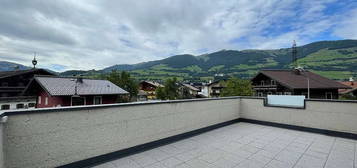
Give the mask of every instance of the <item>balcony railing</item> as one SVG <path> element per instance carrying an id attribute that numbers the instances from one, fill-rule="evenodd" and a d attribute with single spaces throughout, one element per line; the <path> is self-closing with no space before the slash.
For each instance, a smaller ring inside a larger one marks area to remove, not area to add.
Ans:
<path id="1" fill-rule="evenodd" d="M 257 88 L 264 88 L 277 87 L 277 85 L 255 85 L 252 87 Z"/>

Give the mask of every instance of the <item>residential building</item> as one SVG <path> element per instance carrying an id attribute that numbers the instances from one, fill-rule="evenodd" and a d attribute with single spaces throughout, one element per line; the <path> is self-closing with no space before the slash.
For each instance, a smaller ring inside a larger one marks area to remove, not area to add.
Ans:
<path id="1" fill-rule="evenodd" d="M 147 101 L 148 100 L 147 96 L 148 96 L 147 92 L 143 91 L 144 90 L 139 90 L 137 96 L 137 101 Z"/>
<path id="2" fill-rule="evenodd" d="M 231 167 L 238 168 L 289 168 L 293 167 L 304 168 L 353 168 L 356 164 L 355 155 L 357 151 L 357 101 L 347 101 L 303 100 L 303 107 L 297 108 L 292 108 L 288 106 L 270 106 L 264 98 L 248 97 L 228 97 L 213 99 L 172 100 L 153 102 L 143 102 L 124 104 L 114 104 L 97 106 L 56 108 L 13 111 L 8 111 L 0 114 L 0 168 L 9 168 L 69 167 L 74 168 L 91 167 L 96 168 L 113 168 L 117 167 L 136 168 L 167 168 L 171 167 L 210 168 Z"/>
<path id="3" fill-rule="evenodd" d="M 192 86 L 200 90 L 198 92 L 197 94 L 199 95 L 197 97 L 201 98 L 205 98 L 209 97 L 208 90 L 208 88 L 207 83 L 199 82 L 195 83 L 192 83 Z"/>
<path id="4" fill-rule="evenodd" d="M 149 100 L 153 100 L 157 99 L 156 96 L 156 89 L 160 87 L 165 87 L 161 84 L 153 81 L 143 81 L 139 83 L 139 90 L 145 91 L 147 94 L 147 99 Z"/>
<path id="5" fill-rule="evenodd" d="M 221 94 L 222 89 L 226 87 L 223 81 L 225 80 L 218 80 L 213 82 L 212 82 L 207 85 L 208 95 L 210 97 L 220 97 L 220 92 Z"/>
<path id="6" fill-rule="evenodd" d="M 36 75 L 50 75 L 54 76 L 55 74 L 43 69 L 38 69 L 32 68 L 34 69 L 24 70 L 8 71 L 4 71 L 0 72 L 0 97 L 16 97 L 21 96 L 22 93 L 28 84 L 33 78 Z"/>
<path id="7" fill-rule="evenodd" d="M 29 83 L 34 77 L 36 75 L 45 75 L 54 76 L 56 75 L 43 69 L 38 69 L 34 68 L 27 70 L 5 71 L 0 72 L 0 110 L 6 110 L 23 109 L 34 108 L 36 103 L 36 97 L 30 96 L 22 96 L 22 94 L 26 87 Z"/>
<path id="8" fill-rule="evenodd" d="M 184 83 L 183 82 L 179 88 L 179 92 L 182 98 L 197 98 L 198 94 L 198 92 L 201 90 L 189 84 Z"/>
<path id="9" fill-rule="evenodd" d="M 0 97 L 0 111 L 7 110 L 25 109 L 28 109 L 35 108 L 36 102 L 36 97 L 29 96 L 23 97 L 24 96 L 20 96 L 16 97 Z"/>
<path id="10" fill-rule="evenodd" d="M 349 80 L 349 81 L 340 82 L 340 83 L 350 87 L 350 89 L 340 89 L 338 90 L 340 95 L 347 95 L 352 96 L 356 98 L 357 96 L 357 81 L 354 81 L 352 77 Z"/>
<path id="11" fill-rule="evenodd" d="M 308 71 L 299 69 L 287 70 L 263 70 L 258 73 L 251 81 L 257 97 L 258 96 L 261 97 L 269 95 L 305 95 L 306 98 L 325 99 L 339 99 L 338 89 L 350 89 L 350 87 L 342 84 L 333 80 L 323 77 L 315 73 Z"/>
<path id="12" fill-rule="evenodd" d="M 67 106 L 88 105 L 105 104 L 109 104 L 116 103 L 120 96 L 124 96 L 128 94 L 128 92 L 107 80 L 96 80 L 92 79 L 72 78 L 60 77 L 46 76 L 36 76 L 30 83 L 24 92 L 24 95 L 35 95 L 37 98 L 37 108 L 52 107 Z"/>

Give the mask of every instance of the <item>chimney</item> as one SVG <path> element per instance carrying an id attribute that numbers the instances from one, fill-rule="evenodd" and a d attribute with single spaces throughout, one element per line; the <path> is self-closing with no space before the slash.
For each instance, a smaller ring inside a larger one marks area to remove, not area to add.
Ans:
<path id="1" fill-rule="evenodd" d="M 303 67 L 299 66 L 292 71 L 297 75 L 302 75 L 305 70 L 304 71 Z"/>

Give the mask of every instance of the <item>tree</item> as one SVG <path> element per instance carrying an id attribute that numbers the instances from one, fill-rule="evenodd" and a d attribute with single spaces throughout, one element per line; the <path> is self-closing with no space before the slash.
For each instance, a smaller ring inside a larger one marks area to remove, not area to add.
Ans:
<path id="1" fill-rule="evenodd" d="M 249 80 L 245 80 L 233 77 L 226 82 L 226 87 L 222 89 L 221 94 L 219 94 L 223 97 L 232 96 L 252 96 L 254 92 L 252 88 L 251 82 Z"/>
<path id="2" fill-rule="evenodd" d="M 138 93 L 138 83 L 132 78 L 128 72 L 122 71 L 121 73 L 118 71 L 114 70 L 106 76 L 106 79 L 110 81 L 123 89 L 129 92 L 129 100 L 132 100 L 132 98 L 136 97 Z"/>
<path id="3" fill-rule="evenodd" d="M 177 78 L 173 77 L 175 78 L 170 78 L 166 80 L 163 88 L 157 88 L 156 91 L 156 95 L 158 99 L 165 100 L 173 100 L 178 98 L 179 96 L 178 91 Z"/>
<path id="4" fill-rule="evenodd" d="M 163 87 L 160 87 L 156 89 L 156 98 L 162 100 L 166 100 L 167 98 L 166 94 Z"/>
<path id="5" fill-rule="evenodd" d="M 194 98 L 190 92 L 189 88 L 185 87 L 186 86 L 182 86 L 179 88 L 180 94 L 180 99 L 190 99 Z"/>

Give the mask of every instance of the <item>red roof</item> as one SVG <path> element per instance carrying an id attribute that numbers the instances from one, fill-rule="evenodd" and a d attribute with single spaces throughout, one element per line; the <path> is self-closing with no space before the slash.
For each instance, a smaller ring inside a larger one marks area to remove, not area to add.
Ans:
<path id="1" fill-rule="evenodd" d="M 357 88 L 357 81 L 346 81 L 344 82 L 339 82 L 341 83 L 348 86 L 352 88 Z"/>
<path id="2" fill-rule="evenodd" d="M 297 74 L 295 70 L 263 70 L 257 75 L 262 74 L 272 79 L 289 88 L 294 89 L 307 89 L 307 81 L 309 78 L 310 88 L 315 89 L 349 89 L 351 88 L 347 86 L 333 80 L 324 77 L 309 71 L 305 71 L 298 73 Z"/>
<path id="3" fill-rule="evenodd" d="M 345 85 L 351 87 L 350 89 L 340 89 L 338 90 L 340 94 L 341 93 L 347 93 L 353 90 L 356 90 L 357 88 L 357 81 L 343 81 L 345 82 L 340 82 L 340 83 Z"/>

